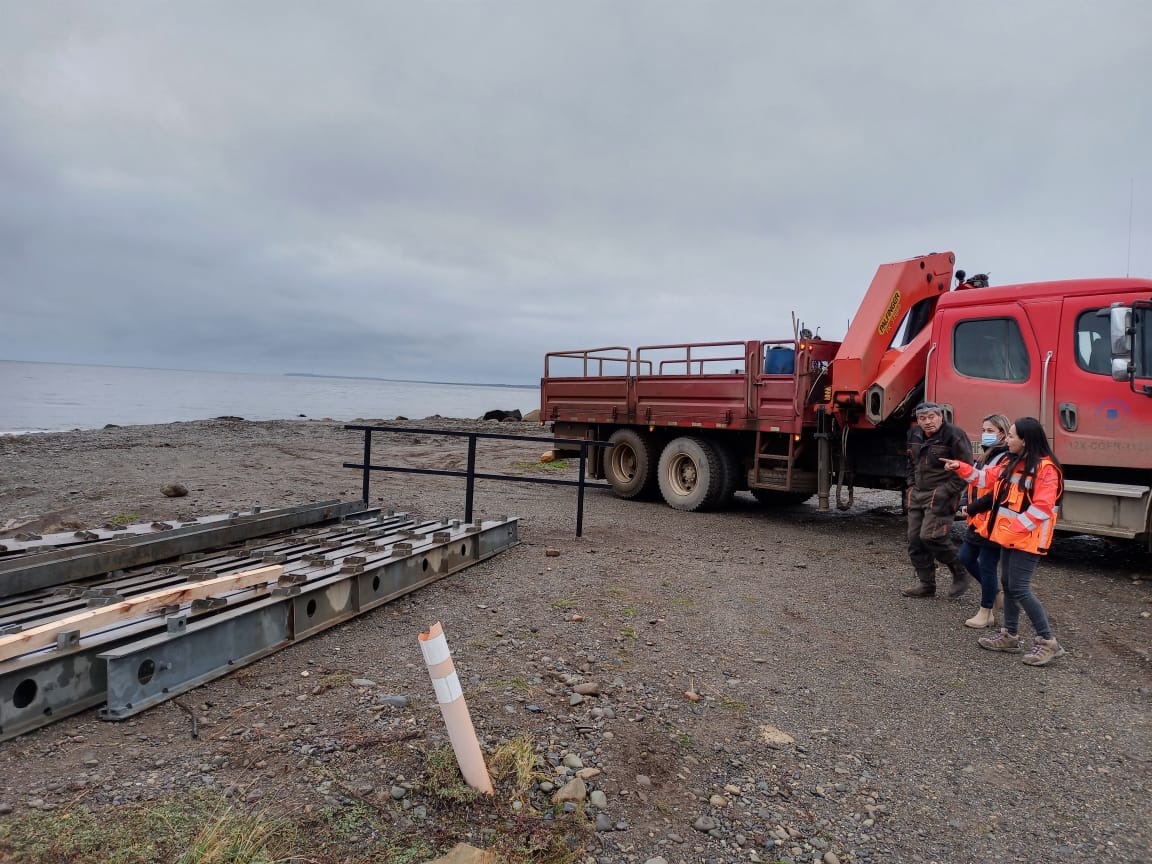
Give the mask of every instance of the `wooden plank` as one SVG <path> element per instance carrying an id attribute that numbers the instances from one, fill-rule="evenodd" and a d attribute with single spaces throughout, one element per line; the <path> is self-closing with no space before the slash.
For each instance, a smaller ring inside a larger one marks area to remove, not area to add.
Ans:
<path id="1" fill-rule="evenodd" d="M 121 602 L 85 611 L 31 628 L 25 631 L 0 637 L 0 662 L 24 653 L 57 644 L 58 635 L 74 631 L 88 631 L 120 621 L 156 614 L 165 608 L 222 593 L 276 581 L 283 575 L 283 565 L 271 565 L 147 593 Z"/>

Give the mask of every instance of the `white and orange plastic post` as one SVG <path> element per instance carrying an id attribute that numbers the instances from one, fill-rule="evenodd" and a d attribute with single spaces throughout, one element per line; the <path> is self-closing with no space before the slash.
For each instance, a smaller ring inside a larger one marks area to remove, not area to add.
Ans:
<path id="1" fill-rule="evenodd" d="M 464 779 L 470 786 L 487 795 L 493 795 L 494 791 L 465 700 L 441 623 L 437 622 L 429 628 L 429 632 L 419 634 L 420 645 L 435 691 L 449 737 Z"/>

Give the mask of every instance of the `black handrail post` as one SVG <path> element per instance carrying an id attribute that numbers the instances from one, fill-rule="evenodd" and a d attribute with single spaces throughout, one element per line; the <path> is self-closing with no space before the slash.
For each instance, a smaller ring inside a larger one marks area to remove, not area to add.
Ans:
<path id="1" fill-rule="evenodd" d="M 473 509 L 475 474 L 476 444 L 477 440 L 476 434 L 470 434 L 468 437 L 468 445 L 466 491 L 465 514 L 465 522 L 471 523 L 473 519 Z"/>
<path id="2" fill-rule="evenodd" d="M 371 444 L 372 432 L 371 428 L 365 428 L 362 483 L 362 499 L 367 508 L 370 503 L 370 484 Z"/>
<path id="3" fill-rule="evenodd" d="M 579 539 L 582 535 L 586 468 L 587 448 L 587 444 L 582 442 L 580 447 L 579 470 L 579 480 L 576 525 L 576 535 Z"/>

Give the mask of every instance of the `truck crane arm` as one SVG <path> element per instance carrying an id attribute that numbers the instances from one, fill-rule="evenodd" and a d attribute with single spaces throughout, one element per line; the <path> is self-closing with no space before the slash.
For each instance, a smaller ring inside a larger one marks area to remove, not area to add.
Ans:
<path id="1" fill-rule="evenodd" d="M 842 426 L 878 425 L 888 419 L 922 382 L 925 362 L 930 346 L 931 323 L 939 297 L 949 290 L 955 258 L 951 252 L 926 254 L 906 261 L 880 265 L 830 367 L 830 411 Z M 900 344 L 893 343 L 905 319 Z"/>

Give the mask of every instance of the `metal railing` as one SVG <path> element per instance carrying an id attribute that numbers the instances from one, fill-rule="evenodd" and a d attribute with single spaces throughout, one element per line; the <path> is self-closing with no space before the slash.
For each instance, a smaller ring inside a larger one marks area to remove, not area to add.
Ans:
<path id="1" fill-rule="evenodd" d="M 609 483 L 586 482 L 588 447 L 610 447 L 609 442 L 578 439 L 530 436 L 435 429 L 349 424 L 344 429 L 364 432 L 363 459 L 361 463 L 343 462 L 343 468 L 360 470 L 362 474 L 362 499 L 367 504 L 370 500 L 371 471 L 461 477 L 466 477 L 465 508 L 464 522 L 473 522 L 473 509 L 476 479 L 569 486 L 578 486 L 576 525 L 576 537 L 582 537 L 585 488 L 611 488 Z M 476 441 L 481 438 L 527 442 L 540 442 L 580 449 L 578 480 L 571 480 L 476 472 Z M 463 471 L 372 464 L 372 436 L 374 432 L 464 437 L 468 439 L 467 468 Z"/>

